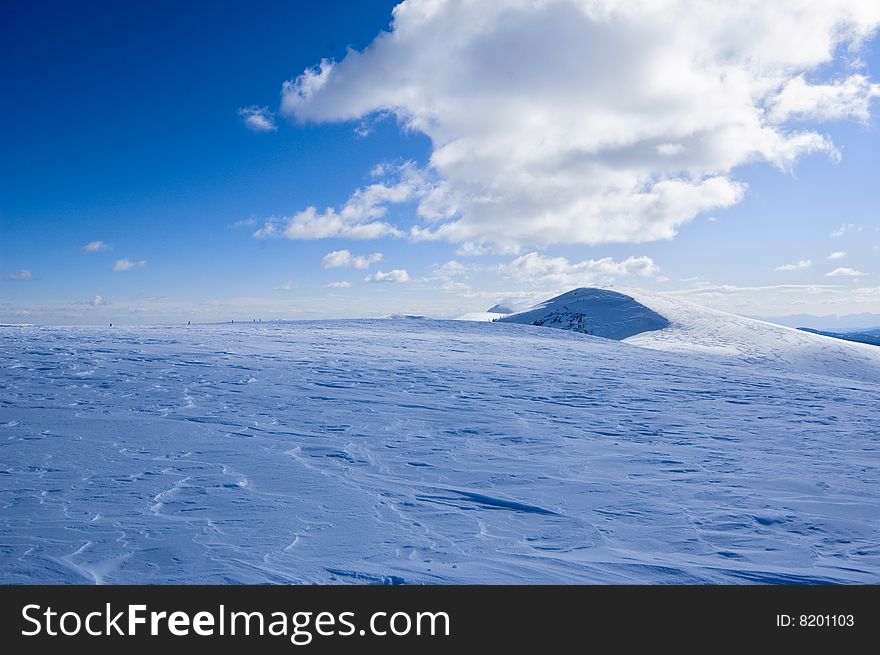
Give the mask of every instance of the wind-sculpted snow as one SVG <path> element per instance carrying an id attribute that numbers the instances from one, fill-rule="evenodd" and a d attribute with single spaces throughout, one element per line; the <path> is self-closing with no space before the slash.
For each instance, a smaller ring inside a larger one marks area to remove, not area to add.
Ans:
<path id="1" fill-rule="evenodd" d="M 846 377 L 805 372 L 799 362 L 788 368 L 785 348 L 773 359 L 667 352 L 561 330 L 497 323 L 378 320 L 113 329 L 4 327 L 0 335 L 0 582 L 105 583 L 139 582 L 578 583 L 880 582 L 880 382 L 869 361 L 852 358 L 853 368 Z M 836 357 L 862 352 L 854 345 L 837 341 Z"/>
<path id="2" fill-rule="evenodd" d="M 578 288 L 548 300 L 522 312 L 511 314 L 497 319 L 498 321 L 564 329 L 612 339 L 624 339 L 646 331 L 659 330 L 668 326 L 669 322 L 666 318 L 627 295 L 610 290 L 594 288 Z"/>

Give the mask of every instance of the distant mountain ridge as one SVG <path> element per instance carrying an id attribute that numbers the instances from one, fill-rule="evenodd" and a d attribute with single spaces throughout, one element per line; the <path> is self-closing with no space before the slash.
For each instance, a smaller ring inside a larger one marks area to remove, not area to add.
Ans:
<path id="1" fill-rule="evenodd" d="M 769 317 L 750 315 L 746 318 L 752 318 L 793 328 L 807 327 L 814 330 L 823 330 L 841 333 L 852 332 L 870 333 L 880 331 L 880 314 L 866 313 L 858 314 L 834 315 L 825 315 L 821 316 L 808 314 L 800 314 Z"/>
<path id="2" fill-rule="evenodd" d="M 810 328 L 801 327 L 797 329 L 810 333 L 822 335 L 848 341 L 873 345 L 880 346 L 880 329 L 864 331 L 846 332 L 834 332 L 817 330 Z"/>

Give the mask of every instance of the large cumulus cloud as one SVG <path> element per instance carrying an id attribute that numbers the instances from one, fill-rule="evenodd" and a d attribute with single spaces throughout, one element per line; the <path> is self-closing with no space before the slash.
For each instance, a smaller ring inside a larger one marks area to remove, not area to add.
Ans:
<path id="1" fill-rule="evenodd" d="M 858 48 L 880 25 L 880 4 L 875 0 L 492 0 L 408 0 L 395 7 L 392 25 L 361 52 L 351 50 L 340 62 L 324 61 L 283 86 L 281 113 L 302 122 L 358 120 L 377 114 L 393 114 L 406 128 L 426 133 L 434 147 L 429 161 L 399 197 L 417 202 L 419 221 L 408 233 L 414 239 L 440 239 L 510 251 L 555 243 L 636 242 L 668 238 L 698 214 L 738 203 L 747 189 L 735 176 L 736 167 L 758 160 L 787 170 L 803 155 L 818 152 L 837 157 L 833 142 L 815 126 L 823 119 L 869 120 L 870 100 L 880 92 L 857 61 Z M 323 220 L 335 223 L 330 233 L 346 234 L 337 212 L 313 213 L 278 227 L 295 239 L 304 220 L 316 235 Z M 385 222 L 368 229 L 358 220 L 359 236 L 402 234 Z"/>

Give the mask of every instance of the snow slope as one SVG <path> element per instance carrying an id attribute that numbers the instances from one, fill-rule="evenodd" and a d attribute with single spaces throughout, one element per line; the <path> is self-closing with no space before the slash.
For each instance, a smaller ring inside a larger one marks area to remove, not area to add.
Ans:
<path id="1" fill-rule="evenodd" d="M 120 582 L 581 583 L 880 582 L 880 367 L 854 344 L 793 332 L 806 341 L 770 343 L 763 323 L 711 325 L 675 303 L 649 302 L 673 321 L 669 327 L 620 341 L 527 325 L 446 321 L 339 321 L 141 328 L 0 327 L 0 582 Z M 816 357 L 829 344 L 839 345 L 815 374 L 797 351 L 800 344 Z"/>
<path id="2" fill-rule="evenodd" d="M 670 324 L 666 318 L 627 295 L 612 290 L 593 288 L 577 288 L 523 311 L 498 318 L 499 322 L 503 322 L 559 328 L 612 339 L 623 339 L 647 331 L 663 329 Z"/>
<path id="3" fill-rule="evenodd" d="M 715 360 L 734 366 L 751 366 L 757 364 L 773 367 L 780 371 L 794 371 L 804 374 L 838 377 L 880 383 L 880 350 L 871 345 L 845 342 L 829 337 L 697 306 L 677 298 L 631 289 L 619 289 L 668 319 L 670 325 L 661 330 L 641 333 L 627 338 L 627 342 L 648 348 L 691 355 L 703 354 L 714 356 Z"/>

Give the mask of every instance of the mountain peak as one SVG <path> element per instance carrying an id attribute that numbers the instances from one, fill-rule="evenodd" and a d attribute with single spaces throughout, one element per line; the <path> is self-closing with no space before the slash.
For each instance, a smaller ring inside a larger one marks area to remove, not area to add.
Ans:
<path id="1" fill-rule="evenodd" d="M 514 313 L 514 310 L 507 305 L 502 303 L 499 303 L 485 311 L 489 313 L 505 314 L 505 315 Z"/>
<path id="2" fill-rule="evenodd" d="M 574 331 L 606 338 L 620 340 L 648 331 L 663 329 L 670 324 L 668 319 L 627 295 L 606 289 L 583 287 L 574 289 L 520 312 L 496 319 L 500 322 L 505 322 L 550 327 Z"/>

